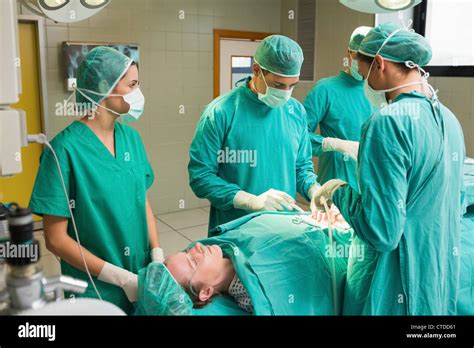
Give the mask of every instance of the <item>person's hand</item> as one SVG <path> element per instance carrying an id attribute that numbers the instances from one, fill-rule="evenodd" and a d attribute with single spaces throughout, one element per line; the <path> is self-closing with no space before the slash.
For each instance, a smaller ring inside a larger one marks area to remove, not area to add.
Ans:
<path id="1" fill-rule="evenodd" d="M 138 277 L 136 274 L 132 273 L 131 272 L 130 276 L 125 282 L 122 287 L 129 301 L 133 303 L 138 301 Z"/>
<path id="2" fill-rule="evenodd" d="M 255 212 L 260 211 L 293 211 L 294 209 L 293 205 L 296 203 L 293 197 L 284 192 L 272 189 L 271 189 L 257 196 L 243 191 L 239 191 L 234 198 L 234 207 L 238 209 L 242 209 L 251 211 Z"/>
<path id="3" fill-rule="evenodd" d="M 358 151 L 359 147 L 359 142 L 339 139 L 335 138 L 326 137 L 323 141 L 322 148 L 324 152 L 335 151 L 342 153 L 342 154 L 346 154 L 357 162 Z"/>
<path id="4" fill-rule="evenodd" d="M 98 279 L 107 283 L 115 285 L 122 288 L 130 302 L 136 302 L 138 299 L 138 276 L 135 274 L 129 271 L 111 264 L 106 261 L 98 277 Z"/>
<path id="5" fill-rule="evenodd" d="M 331 221 L 331 225 L 332 224 L 338 221 L 342 220 L 342 216 L 340 213 L 339 209 L 333 204 L 330 209 L 329 213 L 324 212 L 320 210 L 316 210 L 316 212 L 312 214 L 312 218 L 316 220 L 318 223 Z"/>
<path id="6" fill-rule="evenodd" d="M 344 186 L 348 184 L 340 179 L 331 179 L 319 188 L 313 193 L 310 205 L 311 211 L 314 216 L 318 210 L 325 211 L 324 204 L 324 200 L 327 204 L 328 208 L 332 206 L 332 197 L 335 191 Z"/>
<path id="7" fill-rule="evenodd" d="M 164 256 L 163 249 L 159 247 L 154 247 L 150 252 L 151 261 L 154 262 L 159 262 L 163 263 L 164 261 Z"/>

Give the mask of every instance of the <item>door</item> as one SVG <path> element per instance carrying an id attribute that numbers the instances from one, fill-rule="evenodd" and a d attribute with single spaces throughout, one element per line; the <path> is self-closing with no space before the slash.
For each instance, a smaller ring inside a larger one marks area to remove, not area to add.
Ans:
<path id="1" fill-rule="evenodd" d="M 11 105 L 12 108 L 24 110 L 26 113 L 28 134 L 37 134 L 43 132 L 42 126 L 40 82 L 39 47 L 38 41 L 37 24 L 34 22 L 23 22 L 19 24 L 20 58 L 21 64 L 22 94 L 18 103 Z M 0 202 L 16 202 L 24 207 L 28 206 L 39 165 L 39 161 L 42 150 L 41 144 L 29 144 L 29 146 L 22 148 L 22 160 L 23 172 L 11 178 L 0 178 Z M 40 219 L 36 217 L 36 221 Z"/>
<path id="2" fill-rule="evenodd" d="M 236 82 L 247 76 L 252 75 L 252 69 L 253 57 L 257 47 L 261 41 L 272 33 L 236 31 L 216 29 L 214 31 L 214 97 L 221 95 L 234 88 Z"/>
<path id="3" fill-rule="evenodd" d="M 221 39 L 220 50 L 220 95 L 221 95 L 236 87 L 236 82 L 248 76 L 252 76 L 252 69 L 253 59 L 256 49 L 260 42 L 260 40 L 256 41 L 247 40 Z"/>

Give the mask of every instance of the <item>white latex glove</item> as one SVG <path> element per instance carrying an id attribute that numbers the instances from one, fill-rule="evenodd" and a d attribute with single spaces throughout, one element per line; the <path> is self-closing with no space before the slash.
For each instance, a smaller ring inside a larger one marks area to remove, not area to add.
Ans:
<path id="1" fill-rule="evenodd" d="M 323 197 L 327 202 L 328 208 L 330 208 L 332 204 L 332 197 L 335 191 L 344 186 L 348 184 L 340 179 L 331 179 L 324 184 L 318 189 L 314 192 L 311 201 L 310 207 L 313 215 L 317 214 L 317 210 L 325 211 L 324 206 L 321 200 Z"/>
<path id="2" fill-rule="evenodd" d="M 111 264 L 106 261 L 98 277 L 98 279 L 107 283 L 115 285 L 121 287 L 124 291 L 127 297 L 130 302 L 136 302 L 138 299 L 138 279 L 137 275 L 131 272 L 124 269 Z"/>
<path id="3" fill-rule="evenodd" d="M 310 187 L 308 190 L 308 196 L 310 199 L 311 200 L 314 194 L 321 186 L 320 184 L 316 182 L 316 183 L 311 186 Z"/>
<path id="4" fill-rule="evenodd" d="M 291 196 L 284 192 L 272 189 L 271 189 L 257 196 L 243 191 L 239 191 L 234 198 L 234 207 L 238 209 L 248 210 L 253 212 L 262 211 L 292 211 L 294 210 L 293 206 L 296 202 Z"/>
<path id="5" fill-rule="evenodd" d="M 335 151 L 339 152 L 343 154 L 346 154 L 356 161 L 357 161 L 358 152 L 359 146 L 359 142 L 339 139 L 335 138 L 325 137 L 322 144 L 322 149 L 324 152 Z"/>
<path id="6" fill-rule="evenodd" d="M 164 260 L 164 256 L 163 249 L 159 247 L 154 247 L 150 252 L 151 261 L 154 262 L 159 262 L 163 263 L 165 259 Z"/>

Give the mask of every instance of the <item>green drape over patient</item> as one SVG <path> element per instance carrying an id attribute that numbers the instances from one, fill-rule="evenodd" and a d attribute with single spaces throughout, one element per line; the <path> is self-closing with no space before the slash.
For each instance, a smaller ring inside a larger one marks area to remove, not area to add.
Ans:
<path id="1" fill-rule="evenodd" d="M 232 260 L 237 274 L 247 290 L 252 300 L 255 315 L 334 315 L 331 282 L 331 266 L 329 245 L 327 231 L 298 221 L 293 213 L 268 213 L 255 213 L 217 227 L 214 232 L 217 236 L 199 241 L 206 245 L 218 244 L 223 250 L 224 254 Z M 334 232 L 336 274 L 338 294 L 338 302 L 342 304 L 342 298 L 347 261 L 342 251 L 350 243 L 351 232 Z M 206 314 L 206 311 L 213 311 L 213 302 L 203 309 L 196 311 L 196 314 Z"/>
<path id="2" fill-rule="evenodd" d="M 203 244 L 216 244 L 221 246 L 225 255 L 232 259 L 236 272 L 251 296 L 255 315 L 333 315 L 330 264 L 327 231 L 304 223 L 299 223 L 295 213 L 254 213 L 216 228 L 213 232 L 220 235 L 199 241 Z M 378 272 L 378 265 L 385 256 L 371 248 L 359 237 L 352 238 L 353 230 L 334 232 L 337 297 L 341 313 L 348 315 L 362 312 L 371 286 L 374 273 Z M 151 263 L 148 267 L 139 271 L 139 303 L 136 315 L 248 315 L 227 295 L 215 296 L 210 304 L 201 309 L 191 310 L 191 301 L 167 270 L 156 263 Z M 464 243 L 461 247 L 461 286 L 458 307 L 459 314 L 473 315 L 472 276 L 472 257 L 474 249 L 471 243 Z M 473 215 L 465 217 L 464 240 L 471 234 L 474 222 Z"/>

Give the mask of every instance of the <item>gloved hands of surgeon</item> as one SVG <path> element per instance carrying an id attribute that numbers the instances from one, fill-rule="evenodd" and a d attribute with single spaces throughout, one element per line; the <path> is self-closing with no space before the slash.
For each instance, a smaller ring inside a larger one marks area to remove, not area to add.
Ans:
<path id="1" fill-rule="evenodd" d="M 271 189 L 257 196 L 244 191 L 239 191 L 235 196 L 233 202 L 235 208 L 254 212 L 263 211 L 293 211 L 296 202 L 294 198 L 284 192 L 272 189 Z"/>
<path id="2" fill-rule="evenodd" d="M 129 271 L 111 264 L 106 261 L 98 277 L 98 279 L 107 283 L 115 285 L 121 287 L 125 293 L 127 297 L 130 302 L 137 302 L 138 298 L 138 276 L 135 274 Z"/>
<path id="3" fill-rule="evenodd" d="M 323 152 L 336 151 L 347 155 L 354 160 L 357 161 L 358 152 L 359 146 L 359 142 L 340 139 L 336 138 L 327 137 L 323 139 L 322 148 Z"/>
<path id="4" fill-rule="evenodd" d="M 317 216 L 317 211 L 325 212 L 331 214 L 331 211 L 327 212 L 324 203 L 326 203 L 327 207 L 331 209 L 332 203 L 332 199 L 334 192 L 338 189 L 347 185 L 347 183 L 339 179 L 331 179 L 324 184 L 320 187 L 312 191 L 311 200 L 310 206 L 313 217 Z"/>
<path id="5" fill-rule="evenodd" d="M 159 262 L 163 263 L 165 259 L 163 249 L 159 247 L 154 247 L 150 252 L 151 261 L 154 262 Z"/>

